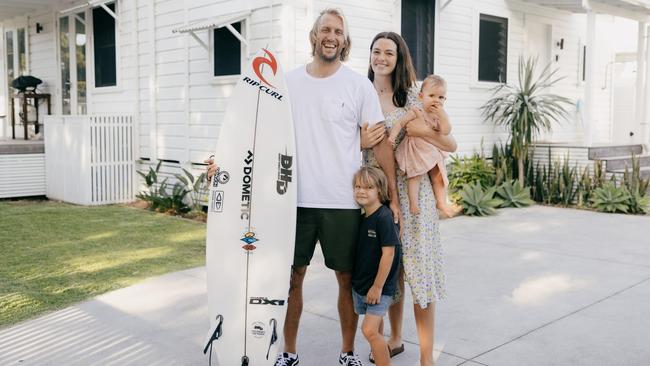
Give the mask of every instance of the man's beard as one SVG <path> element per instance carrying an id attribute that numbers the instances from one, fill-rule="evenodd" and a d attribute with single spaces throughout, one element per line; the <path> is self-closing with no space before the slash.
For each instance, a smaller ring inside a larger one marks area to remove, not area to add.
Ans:
<path id="1" fill-rule="evenodd" d="M 337 52 L 332 56 L 326 56 L 323 51 L 324 49 L 322 44 L 321 44 L 317 47 L 316 54 L 322 62 L 328 63 L 332 63 L 339 59 L 342 52 L 342 48 L 337 48 Z"/>

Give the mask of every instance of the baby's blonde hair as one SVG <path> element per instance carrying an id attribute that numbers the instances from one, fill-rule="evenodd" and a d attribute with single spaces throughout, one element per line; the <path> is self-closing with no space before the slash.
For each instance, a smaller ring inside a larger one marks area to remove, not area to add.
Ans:
<path id="1" fill-rule="evenodd" d="M 387 178 L 381 169 L 369 166 L 364 166 L 355 173 L 353 180 L 353 186 L 359 185 L 367 187 L 376 187 L 378 191 L 379 199 L 383 204 L 389 201 Z"/>
<path id="2" fill-rule="evenodd" d="M 424 90 L 425 87 L 430 85 L 433 86 L 440 86 L 446 89 L 447 88 L 447 84 L 445 80 L 441 76 L 433 74 L 432 74 L 430 75 L 429 75 L 423 80 L 420 91 Z"/>

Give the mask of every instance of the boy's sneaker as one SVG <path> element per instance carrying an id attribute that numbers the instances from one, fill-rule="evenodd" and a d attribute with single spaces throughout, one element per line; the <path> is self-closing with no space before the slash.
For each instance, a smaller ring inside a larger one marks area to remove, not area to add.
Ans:
<path id="1" fill-rule="evenodd" d="M 290 356 L 289 354 L 285 352 L 286 353 L 279 353 L 277 357 L 276 361 L 274 365 L 277 366 L 295 366 L 299 364 L 299 360 L 297 354 L 295 358 Z"/>
<path id="2" fill-rule="evenodd" d="M 341 353 L 339 357 L 339 362 L 341 365 L 350 366 L 363 366 L 363 364 L 358 356 L 352 351 L 345 353 Z"/>

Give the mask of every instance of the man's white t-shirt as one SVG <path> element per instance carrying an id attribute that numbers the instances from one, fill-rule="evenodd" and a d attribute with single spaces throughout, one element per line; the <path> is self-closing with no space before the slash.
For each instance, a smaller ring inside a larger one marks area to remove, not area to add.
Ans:
<path id="1" fill-rule="evenodd" d="M 358 208 L 353 195 L 353 176 L 361 165 L 360 137 L 359 128 L 365 121 L 371 125 L 384 120 L 377 93 L 368 78 L 352 70 L 344 64 L 332 75 L 325 78 L 316 78 L 309 75 L 304 65 L 287 73 L 286 77 L 291 103 L 295 129 L 298 176 L 298 206 L 312 208 L 353 209 Z"/>

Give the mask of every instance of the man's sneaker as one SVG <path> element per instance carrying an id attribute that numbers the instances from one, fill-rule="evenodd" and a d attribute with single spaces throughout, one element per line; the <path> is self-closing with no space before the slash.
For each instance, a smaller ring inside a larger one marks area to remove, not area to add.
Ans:
<path id="1" fill-rule="evenodd" d="M 286 353 L 279 353 L 277 356 L 276 363 L 275 361 L 275 366 L 295 366 L 299 364 L 299 360 L 297 354 L 295 358 L 289 356 L 289 354 L 285 352 Z"/>
<path id="2" fill-rule="evenodd" d="M 350 366 L 363 366 L 363 364 L 358 356 L 352 351 L 345 353 L 341 353 L 339 357 L 339 362 L 341 365 Z"/>

